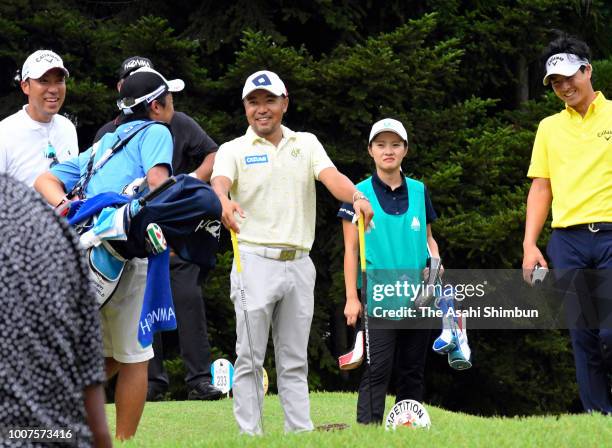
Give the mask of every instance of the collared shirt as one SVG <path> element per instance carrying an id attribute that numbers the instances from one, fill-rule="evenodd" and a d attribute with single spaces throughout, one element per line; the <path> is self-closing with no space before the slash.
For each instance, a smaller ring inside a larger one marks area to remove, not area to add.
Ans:
<path id="1" fill-rule="evenodd" d="M 401 185 L 394 190 L 380 179 L 375 171 L 372 176 L 372 185 L 377 198 L 384 212 L 390 215 L 403 215 L 408 209 L 409 204 L 407 184 L 405 178 Z M 426 219 L 428 225 L 437 219 L 437 215 L 434 209 L 426 187 L 424 188 Z M 340 208 L 337 217 L 347 220 L 352 220 L 354 214 L 354 210 L 351 203 L 343 203 Z"/>
<path id="2" fill-rule="evenodd" d="M 595 222 L 612 222 L 612 101 L 607 100 L 601 92 L 597 92 L 596 98 L 590 105 L 584 117 L 568 105 L 564 110 L 541 121 L 536 135 L 528 177 L 550 179 L 553 198 L 552 203 L 553 227 L 562 228 L 574 225 Z"/>
<path id="3" fill-rule="evenodd" d="M 202 162 L 209 154 L 217 151 L 218 146 L 215 142 L 199 125 L 195 120 L 188 115 L 179 111 L 175 111 L 170 123 L 174 144 L 173 159 L 172 164 L 174 174 L 180 174 L 192 172 L 199 167 Z M 116 119 L 105 124 L 98 130 L 94 138 L 94 143 L 98 141 L 107 133 L 113 133 L 119 125 L 119 116 Z"/>
<path id="4" fill-rule="evenodd" d="M 171 133 L 165 125 L 155 123 L 140 131 L 119 151 L 114 154 L 91 178 L 85 192 L 87 198 L 103 192 L 120 192 L 128 185 L 136 179 L 146 176 L 150 169 L 158 165 L 165 165 L 172 174 L 171 166 L 173 146 Z M 98 162 L 105 152 L 105 148 L 109 148 L 117 139 L 118 133 L 127 132 L 144 121 L 135 120 L 120 125 L 114 133 L 107 134 L 97 143 L 79 156 L 54 166 L 51 171 L 64 185 L 67 191 L 71 190 L 79 180 L 87 173 L 87 169 L 92 150 L 97 145 L 94 161 Z"/>
<path id="5" fill-rule="evenodd" d="M 38 122 L 32 119 L 26 111 L 27 104 L 22 109 L 0 122 L 0 172 L 5 172 L 32 187 L 36 178 L 50 167 L 53 159 L 50 154 L 55 154 L 57 161 L 62 162 L 78 155 L 79 151 L 75 126 L 64 116 L 55 114 L 49 123 Z"/>
<path id="6" fill-rule="evenodd" d="M 225 176 L 232 182 L 230 197 L 239 204 L 246 214 L 246 219 L 237 218 L 241 229 L 237 239 L 242 243 L 271 246 L 288 246 L 303 250 L 310 250 L 314 240 L 316 211 L 316 196 L 315 183 L 321 171 L 334 166 L 318 139 L 313 134 L 304 132 L 295 132 L 282 125 L 283 138 L 277 146 L 260 137 L 249 127 L 244 135 L 224 144 L 220 147 L 215 160 L 212 177 Z"/>

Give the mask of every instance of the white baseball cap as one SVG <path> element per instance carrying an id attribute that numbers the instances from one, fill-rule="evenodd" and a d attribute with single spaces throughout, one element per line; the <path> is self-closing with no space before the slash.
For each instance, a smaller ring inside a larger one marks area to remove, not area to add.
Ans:
<path id="1" fill-rule="evenodd" d="M 277 74 L 273 72 L 264 70 L 251 74 L 247 79 L 243 88 L 242 95 L 242 100 L 248 95 L 255 90 L 262 89 L 268 91 L 277 96 L 283 95 L 288 96 L 287 90 L 283 82 Z"/>
<path id="2" fill-rule="evenodd" d="M 369 138 L 369 145 L 375 137 L 379 134 L 383 132 L 392 132 L 396 134 L 402 138 L 408 144 L 408 139 L 406 130 L 401 122 L 397 120 L 390 118 L 385 118 L 375 123 L 372 127 Z"/>
<path id="3" fill-rule="evenodd" d="M 37 50 L 27 58 L 22 67 L 21 76 L 22 82 L 29 78 L 38 79 L 51 69 L 58 68 L 64 72 L 66 77 L 70 76 L 68 70 L 65 68 L 61 57 L 51 50 Z"/>
<path id="4" fill-rule="evenodd" d="M 545 64 L 546 68 L 546 74 L 543 80 L 543 85 L 548 85 L 549 81 L 549 76 L 556 74 L 566 76 L 572 76 L 579 70 L 581 66 L 585 66 L 589 64 L 589 61 L 574 54 L 568 53 L 559 53 L 549 57 Z"/>
<path id="5" fill-rule="evenodd" d="M 129 77 L 137 73 L 144 73 L 142 72 L 152 73 L 158 76 L 168 87 L 168 92 L 178 92 L 182 91 L 185 87 L 185 83 L 182 79 L 178 79 L 168 80 L 160 73 L 154 69 L 148 66 L 144 66 L 140 68 L 129 73 Z"/>

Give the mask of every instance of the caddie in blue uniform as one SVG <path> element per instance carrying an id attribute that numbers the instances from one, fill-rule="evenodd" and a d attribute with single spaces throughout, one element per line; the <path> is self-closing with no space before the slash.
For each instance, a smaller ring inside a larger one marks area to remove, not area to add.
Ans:
<path id="1" fill-rule="evenodd" d="M 352 182 L 335 168 L 318 139 L 311 133 L 294 131 L 280 124 L 289 104 L 287 89 L 277 74 L 269 71 L 259 71 L 248 77 L 243 88 L 242 99 L 249 127 L 244 135 L 222 145 L 218 152 L 213 169 L 212 184 L 223 205 L 223 225 L 237 231 L 248 314 L 252 332 L 255 369 L 261 371 L 271 327 L 275 351 L 278 390 L 285 417 L 285 432 L 309 431 L 313 429 L 310 413 L 307 376 L 308 370 L 307 349 L 314 306 L 315 267 L 308 255 L 314 240 L 316 205 L 315 180 L 319 180 L 340 201 L 353 201 L 357 212 L 363 212 L 367 223 L 372 217 L 371 206 L 356 189 Z M 252 435 L 261 433 L 257 396 L 263 396 L 263 384 L 259 383 L 256 390 L 237 273 L 235 264 L 231 276 L 231 299 L 235 305 L 237 335 L 234 386 L 234 414 L 241 432 Z"/>
<path id="2" fill-rule="evenodd" d="M 146 260 L 135 258 L 128 261 L 113 297 L 101 310 L 103 342 L 107 379 L 118 373 L 115 395 L 116 417 L 116 437 L 121 440 L 129 438 L 135 434 L 144 406 L 147 389 L 147 361 L 153 357 L 152 346 L 142 347 L 138 340 L 138 328 L 143 300 L 147 269 Z M 121 123 L 115 132 L 107 134 L 91 148 L 75 158 L 55 166 L 50 171 L 39 176 L 34 186 L 51 205 L 58 205 L 78 181 L 87 175 L 91 155 L 95 148 L 94 163 L 101 159 L 106 150 L 114 144 L 120 134 L 128 132 L 147 121 L 169 123 L 173 112 L 172 92 L 177 92 L 185 88 L 182 80 L 167 80 L 157 72 L 148 70 L 131 74 L 122 85 L 118 105 L 122 112 Z M 163 183 L 172 173 L 173 139 L 168 127 L 161 123 L 153 123 L 137 133 L 132 139 L 92 176 L 83 192 L 87 198 L 106 192 L 121 193 L 125 187 L 137 179 L 145 177 L 150 189 L 154 189 Z"/>
<path id="3" fill-rule="evenodd" d="M 220 399 L 223 395 L 221 391 L 211 384 L 210 357 L 210 345 L 208 337 L 205 301 L 202 295 L 202 283 L 207 277 L 209 271 L 183 260 L 173 252 L 170 258 L 170 270 L 173 301 L 177 317 L 178 343 L 185 368 L 185 382 L 188 387 L 188 399 L 201 400 L 211 400 Z M 175 110 L 169 123 L 174 142 L 173 171 L 175 175 L 187 173 L 205 182 L 209 182 L 216 153 L 218 146 L 193 118 L 186 114 Z M 161 333 L 156 333 L 153 342 L 155 356 L 149 363 L 148 388 L 147 401 L 158 401 L 164 398 L 169 386 L 169 378 L 164 366 L 164 340 Z M 122 61 L 117 86 L 118 92 L 124 81 L 131 73 L 144 67 L 154 69 L 152 61 L 142 56 L 132 56 Z M 94 138 L 95 143 L 107 133 L 116 131 L 121 115 L 101 127 Z"/>
<path id="4" fill-rule="evenodd" d="M 373 124 L 369 137 L 368 152 L 374 161 L 376 169 L 372 176 L 358 184 L 357 188 L 369 199 L 375 215 L 375 227 L 365 234 L 366 266 L 368 273 L 368 315 L 396 320 L 398 313 L 410 306 L 412 297 L 380 297 L 371 293 L 375 284 L 383 285 L 405 280 L 420 285 L 428 257 L 428 245 L 432 257 L 439 257 L 437 244 L 431 233 L 431 223 L 437 218 L 424 183 L 404 176 L 401 170 L 401 163 L 408 153 L 408 135 L 402 123 L 394 119 L 386 118 Z M 407 399 L 422 400 L 424 392 L 424 368 L 430 340 L 430 330 L 383 328 L 369 328 L 371 367 L 365 370 L 360 383 L 357 410 L 357 422 L 365 424 L 382 422 L 387 388 L 394 369 L 396 380 L 396 402 Z M 347 319 L 347 325 L 354 326 L 363 309 L 357 293 L 358 277 L 359 243 L 357 227 L 353 224 L 354 212 L 351 204 L 342 204 L 338 216 L 342 218 L 345 247 L 344 270 L 346 294 L 345 315 Z"/>
<path id="5" fill-rule="evenodd" d="M 599 328 L 599 322 L 583 321 L 581 317 L 588 308 L 597 307 L 597 297 L 609 300 L 612 295 L 612 160 L 612 101 L 606 99 L 603 93 L 594 91 L 591 80 L 593 69 L 590 63 L 590 50 L 585 42 L 562 32 L 544 51 L 546 74 L 543 80 L 544 85 L 550 84 L 554 92 L 565 104 L 565 110 L 541 120 L 536 134 L 528 176 L 533 179 L 528 197 L 524 241 L 523 269 L 525 280 L 529 283 L 535 266 L 549 267 L 546 260 L 537 246 L 537 241 L 552 206 L 552 234 L 546 251 L 555 269 L 581 278 L 586 270 L 597 270 L 599 287 L 592 282 L 585 288 L 571 288 L 566 291 L 566 310 L 574 354 L 579 393 L 585 412 L 597 411 L 612 414 L 611 382 L 612 366 L 612 328 Z M 574 305 L 581 301 L 581 307 Z"/>

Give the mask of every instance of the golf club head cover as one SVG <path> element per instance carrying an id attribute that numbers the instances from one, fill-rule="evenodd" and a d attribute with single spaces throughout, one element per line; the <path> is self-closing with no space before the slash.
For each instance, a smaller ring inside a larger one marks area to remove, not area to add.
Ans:
<path id="1" fill-rule="evenodd" d="M 142 206 L 138 200 L 132 200 L 129 205 L 129 216 L 130 220 L 133 217 L 141 210 Z"/>
<path id="2" fill-rule="evenodd" d="M 461 316 L 453 319 L 454 326 L 451 330 L 453 335 L 453 340 L 455 344 L 455 348 L 448 353 L 448 362 L 451 368 L 458 370 L 464 370 L 472 367 L 471 356 L 471 350 L 468 343 L 466 320 L 465 316 Z"/>
<path id="3" fill-rule="evenodd" d="M 453 298 L 452 293 L 445 293 L 445 295 L 436 300 L 436 306 L 443 312 L 442 321 L 442 333 L 436 338 L 432 347 L 433 351 L 442 355 L 448 353 L 456 347 L 456 342 L 452 330 L 455 324 L 453 317 L 448 315 L 448 311 L 454 309 Z"/>
<path id="4" fill-rule="evenodd" d="M 159 254 L 163 252 L 168 248 L 167 243 L 161 228 L 158 224 L 154 223 L 149 223 L 146 229 L 147 235 L 145 241 L 148 250 L 151 254 L 155 255 Z"/>
<path id="5" fill-rule="evenodd" d="M 458 330 L 454 336 L 455 344 L 455 348 L 448 353 L 448 362 L 451 368 L 458 370 L 464 370 L 472 367 L 471 356 L 471 351 L 467 342 L 467 336 L 464 330 Z"/>
<path id="6" fill-rule="evenodd" d="M 67 218 L 75 215 L 81 205 L 82 205 L 83 201 L 78 199 L 72 199 L 64 198 L 60 204 L 55 207 L 55 212 L 60 216 Z"/>
<path id="7" fill-rule="evenodd" d="M 361 329 L 356 332 L 355 338 L 355 342 L 352 349 L 345 354 L 338 357 L 338 365 L 341 370 L 352 370 L 358 368 L 362 364 L 364 357 L 364 331 Z"/>
<path id="8" fill-rule="evenodd" d="M 88 248 L 93 246 L 97 246 L 104 240 L 126 240 L 127 237 L 124 225 L 124 209 L 129 206 L 124 205 L 119 208 L 111 207 L 105 207 L 95 220 L 95 223 L 92 228 L 81 235 L 80 240 L 84 248 Z"/>
<path id="9" fill-rule="evenodd" d="M 111 254 L 104 245 L 99 245 L 90 248 L 87 253 L 90 279 L 94 287 L 95 295 L 99 308 L 102 308 L 112 297 L 117 288 L 126 263 L 126 261 L 118 259 Z"/>

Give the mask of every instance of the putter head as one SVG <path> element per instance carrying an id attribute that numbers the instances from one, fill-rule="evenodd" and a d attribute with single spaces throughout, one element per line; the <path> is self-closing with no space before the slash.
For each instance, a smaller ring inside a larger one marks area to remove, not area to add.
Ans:
<path id="1" fill-rule="evenodd" d="M 433 287 L 439 279 L 439 275 L 441 266 L 441 259 L 439 258 L 431 257 L 430 259 L 429 274 L 425 287 L 424 291 L 422 290 L 415 300 L 415 307 L 418 308 L 429 307 L 435 298 L 435 292 Z"/>
<path id="2" fill-rule="evenodd" d="M 353 349 L 347 353 L 338 357 L 338 365 L 341 370 L 352 370 L 358 368 L 362 364 L 364 356 L 364 334 L 363 330 L 359 330 L 356 334 L 356 337 Z"/>

